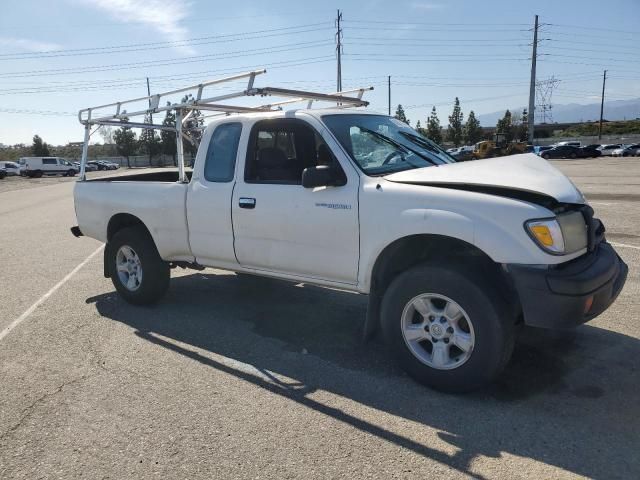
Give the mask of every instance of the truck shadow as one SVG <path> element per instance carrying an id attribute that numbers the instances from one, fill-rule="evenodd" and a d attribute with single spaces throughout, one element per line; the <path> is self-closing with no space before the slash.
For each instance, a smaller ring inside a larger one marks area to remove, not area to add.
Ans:
<path id="1" fill-rule="evenodd" d="M 363 345 L 360 337 L 366 309 L 366 296 L 261 278 L 201 273 L 174 278 L 166 299 L 155 308 L 131 307 L 113 292 L 89 298 L 101 315 L 132 327 L 139 337 L 245 381 L 377 437 L 470 474 L 471 461 L 480 456 L 498 458 L 505 454 L 525 457 L 587 477 L 618 477 L 637 478 L 640 473 L 636 452 L 640 451 L 639 426 L 640 376 L 635 362 L 640 354 L 640 340 L 591 326 L 583 326 L 569 340 L 543 331 L 524 331 L 517 343 L 512 361 L 498 383 L 480 392 L 459 396 L 445 395 L 418 385 L 399 371 L 380 341 Z M 362 419 L 347 409 L 337 409 L 310 398 L 309 392 L 323 390 L 368 407 L 436 429 L 441 439 L 457 448 L 453 455 Z"/>

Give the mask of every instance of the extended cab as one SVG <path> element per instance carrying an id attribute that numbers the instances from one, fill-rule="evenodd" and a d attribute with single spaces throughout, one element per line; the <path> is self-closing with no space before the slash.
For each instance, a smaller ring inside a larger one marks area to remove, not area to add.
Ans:
<path id="1" fill-rule="evenodd" d="M 370 295 L 365 330 L 369 336 L 380 329 L 404 369 L 420 382 L 445 391 L 462 391 L 480 387 L 495 378 L 509 360 L 517 323 L 550 328 L 575 327 L 607 310 L 625 284 L 627 267 L 604 237 L 604 228 L 574 184 L 550 164 L 532 153 L 461 163 L 402 122 L 388 116 L 341 108 L 251 113 L 222 117 L 205 128 L 193 169 L 180 181 L 179 172 L 167 170 L 78 181 L 74 192 L 78 225 L 73 231 L 105 242 L 105 274 L 127 301 L 138 304 L 158 302 L 169 286 L 171 266 L 212 267 L 342 289 Z"/>

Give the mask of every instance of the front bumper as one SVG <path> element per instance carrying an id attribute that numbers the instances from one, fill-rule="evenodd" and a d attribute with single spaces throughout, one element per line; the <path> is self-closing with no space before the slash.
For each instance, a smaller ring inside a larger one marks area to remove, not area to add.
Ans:
<path id="1" fill-rule="evenodd" d="M 525 324 L 545 328 L 571 328 L 591 320 L 605 311 L 614 301 L 622 289 L 626 280 L 628 268 L 609 243 L 602 242 L 591 252 L 575 260 L 547 269 L 542 269 L 530 266 L 511 264 L 506 266 L 519 297 Z"/>

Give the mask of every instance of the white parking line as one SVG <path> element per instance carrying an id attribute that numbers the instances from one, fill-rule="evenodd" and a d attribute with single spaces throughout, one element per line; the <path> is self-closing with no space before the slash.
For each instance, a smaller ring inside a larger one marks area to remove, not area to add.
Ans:
<path id="1" fill-rule="evenodd" d="M 608 242 L 612 245 L 618 247 L 624 248 L 628 248 L 640 250 L 640 246 L 638 246 L 626 244 L 614 242 Z"/>
<path id="2" fill-rule="evenodd" d="M 44 302 L 69 280 L 96 255 L 105 247 L 102 245 L 92 253 L 83 261 L 78 265 L 68 274 L 41 297 L 22 314 L 4 329 L 0 333 L 0 342 L 5 337 L 16 327 L 30 316 L 35 310 L 39 306 Z"/>

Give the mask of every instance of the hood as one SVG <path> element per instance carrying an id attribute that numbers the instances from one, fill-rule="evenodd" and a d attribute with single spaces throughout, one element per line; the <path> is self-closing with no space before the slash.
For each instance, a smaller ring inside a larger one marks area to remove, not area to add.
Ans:
<path id="1" fill-rule="evenodd" d="M 581 193 L 565 175 L 545 160 L 532 153 L 523 154 L 480 160 L 448 164 L 403 171 L 387 175 L 385 179 L 393 182 L 446 187 L 501 195 L 501 192 L 518 191 L 525 193 L 523 200 L 529 199 L 527 194 L 540 195 L 553 198 L 556 202 L 583 204 L 585 200 Z M 515 196 L 507 194 L 503 196 Z"/>

